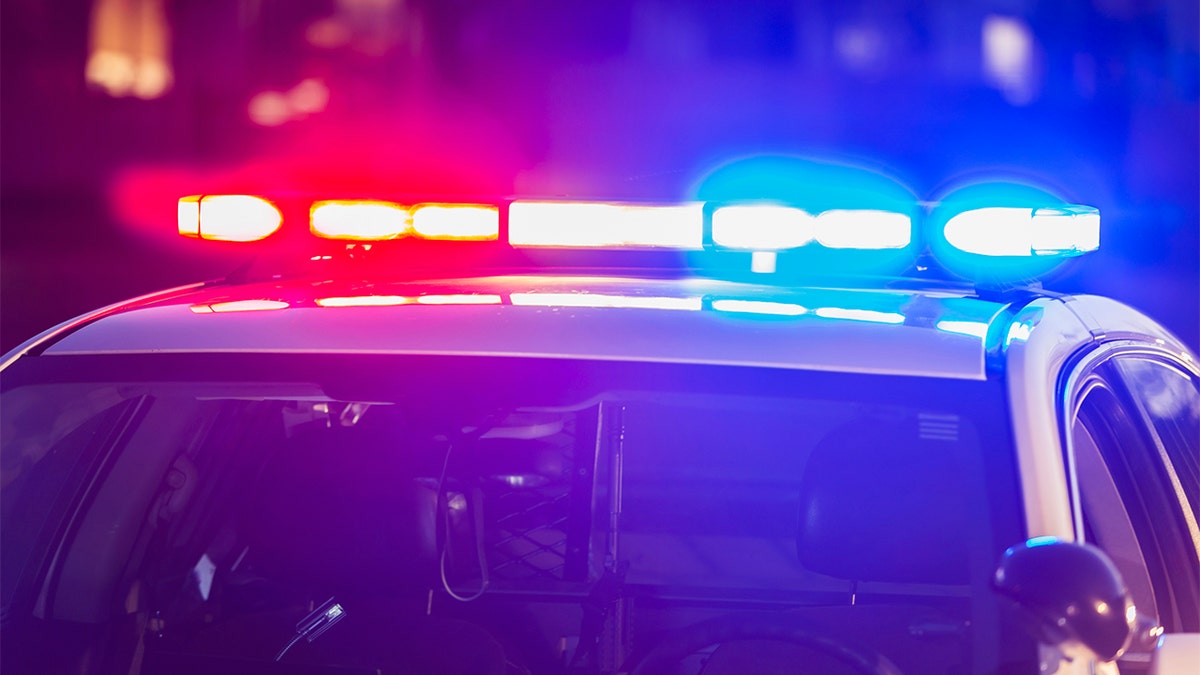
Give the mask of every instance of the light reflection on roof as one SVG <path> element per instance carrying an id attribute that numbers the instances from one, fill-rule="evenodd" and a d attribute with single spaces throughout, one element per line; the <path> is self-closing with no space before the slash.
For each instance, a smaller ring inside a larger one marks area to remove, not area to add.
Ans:
<path id="1" fill-rule="evenodd" d="M 305 352 L 468 354 L 736 364 L 793 368 L 983 378 L 984 336 L 1003 305 L 959 293 L 888 290 L 794 289 L 716 281 L 554 276 L 514 276 L 428 282 L 280 282 L 204 288 L 184 297 L 151 301 L 84 326 L 48 349 L 46 354 L 174 352 Z M 280 309 L 280 311 L 223 311 L 215 308 Z"/>

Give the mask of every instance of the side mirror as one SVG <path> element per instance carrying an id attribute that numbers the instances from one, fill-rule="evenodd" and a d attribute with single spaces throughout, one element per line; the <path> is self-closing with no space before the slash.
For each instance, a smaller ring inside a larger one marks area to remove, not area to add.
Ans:
<path id="1" fill-rule="evenodd" d="M 1038 537 L 1008 549 L 1004 554 L 993 580 L 994 590 L 1013 601 L 1029 614 L 1035 635 L 1043 642 L 1057 647 L 1069 657 L 1093 658 L 1107 662 L 1118 658 L 1130 645 L 1138 629 L 1138 616 L 1130 595 L 1118 571 L 1105 554 L 1093 546 L 1063 541 L 1053 537 Z"/>

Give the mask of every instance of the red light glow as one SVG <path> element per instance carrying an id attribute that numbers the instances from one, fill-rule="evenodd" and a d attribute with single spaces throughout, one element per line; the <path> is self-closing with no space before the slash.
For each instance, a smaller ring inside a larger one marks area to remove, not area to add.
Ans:
<path id="1" fill-rule="evenodd" d="M 279 301 L 257 299 L 259 300 L 244 300 L 192 305 L 190 308 L 193 313 L 201 314 L 206 313 L 225 313 L 255 311 L 264 311 L 285 309 L 289 307 L 288 303 Z"/>
<path id="2" fill-rule="evenodd" d="M 213 195 L 209 196 L 192 196 L 181 198 L 178 203 L 178 230 L 181 235 L 212 240 L 243 242 L 262 240 L 277 231 L 282 222 L 282 214 L 268 199 L 246 195 Z"/>
<path id="3" fill-rule="evenodd" d="M 189 196 L 178 199 L 178 213 L 177 217 L 179 234 L 191 237 L 199 238 L 200 234 L 200 196 Z"/>
<path id="4" fill-rule="evenodd" d="M 496 207 L 480 205 L 425 204 L 417 207 L 412 214 L 412 228 L 417 235 L 427 239 L 452 240 L 497 240 L 499 232 L 499 212 Z"/>
<path id="5" fill-rule="evenodd" d="M 379 201 L 321 201 L 313 204 L 310 213 L 311 231 L 318 236 L 326 238 L 370 241 L 394 239 L 409 233 L 411 226 L 409 212 L 398 204 Z"/>
<path id="6" fill-rule="evenodd" d="M 378 295 L 374 296 L 355 296 L 320 298 L 315 300 L 315 304 L 321 307 L 357 307 L 380 306 L 396 306 L 410 303 L 411 299 L 401 296 Z"/>

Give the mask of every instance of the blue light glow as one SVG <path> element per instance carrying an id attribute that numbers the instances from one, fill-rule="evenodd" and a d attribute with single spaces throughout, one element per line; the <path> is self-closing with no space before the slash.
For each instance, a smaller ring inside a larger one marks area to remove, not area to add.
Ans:
<path id="1" fill-rule="evenodd" d="M 902 314 L 870 310 L 829 307 L 815 309 L 815 315 L 823 318 L 889 324 L 900 324 L 904 323 L 905 318 Z"/>
<path id="2" fill-rule="evenodd" d="M 778 272 L 798 276 L 900 275 L 913 264 L 920 236 L 913 228 L 920 210 L 916 193 L 876 168 L 805 157 L 781 155 L 761 155 L 738 158 L 714 169 L 697 182 L 694 197 L 712 205 L 712 242 L 717 246 L 759 252 L 778 252 Z M 769 223 L 761 214 L 776 210 Z"/>
<path id="3" fill-rule="evenodd" d="M 815 235 L 815 217 L 803 210 L 792 207 L 762 204 L 730 206 L 718 208 L 712 213 L 712 234 L 714 243 L 727 247 L 761 251 L 768 251 L 795 248 L 811 242 Z"/>
<path id="4" fill-rule="evenodd" d="M 1029 539 L 1025 542 L 1026 546 L 1030 548 L 1055 544 L 1061 541 L 1058 537 L 1052 536 L 1037 536 Z"/>
<path id="5" fill-rule="evenodd" d="M 954 247 L 966 252 L 987 256 L 1027 257 L 1037 255 L 1076 255 L 1099 248 L 1099 212 L 1094 208 L 1074 206 L 1035 209 L 1006 207 L 981 208 L 965 211 L 950 218 L 945 227 L 945 239 Z"/>
<path id="6" fill-rule="evenodd" d="M 1100 215 L 1098 209 L 1085 206 L 1072 205 L 1063 207 L 1038 209 L 1033 213 L 1034 230 L 1032 241 L 1032 247 L 1035 255 L 1075 255 L 1097 250 L 1100 245 Z"/>
<path id="7" fill-rule="evenodd" d="M 829 248 L 848 249 L 902 249 L 912 242 L 912 220 L 907 214 L 876 210 L 831 210 L 820 214 L 816 221 L 816 239 L 820 244 Z"/>
<path id="8" fill-rule="evenodd" d="M 924 238 L 941 267 L 952 273 L 981 283 L 1020 284 L 1043 279 L 1072 258 L 1097 248 L 1099 244 L 1099 214 L 1095 208 L 1070 204 L 1049 190 L 1014 181 L 975 182 L 952 190 L 936 201 L 925 220 Z"/>
<path id="9" fill-rule="evenodd" d="M 712 306 L 715 310 L 727 312 L 787 316 L 797 316 L 805 314 L 810 310 L 797 304 L 759 301 L 723 299 L 713 301 Z"/>
<path id="10" fill-rule="evenodd" d="M 606 203 L 517 201 L 509 206 L 509 243 L 518 247 L 648 248 L 701 249 L 703 236 L 703 205 L 698 203 L 665 206 Z"/>
<path id="11" fill-rule="evenodd" d="M 697 199 L 724 203 L 771 202 L 792 205 L 814 214 L 832 210 L 855 209 L 891 211 L 903 213 L 911 211 L 917 199 L 913 192 L 892 178 L 873 168 L 795 156 L 777 155 L 761 155 L 737 159 L 715 169 L 702 179 L 696 189 Z"/>
<path id="12" fill-rule="evenodd" d="M 989 324 L 972 321 L 963 321 L 943 320 L 936 323 L 936 329 L 944 332 L 976 337 L 981 339 L 985 338 L 989 328 Z"/>
<path id="13" fill-rule="evenodd" d="M 1015 341 L 1026 342 L 1031 335 L 1032 329 L 1030 325 L 1022 323 L 1014 323 L 1010 326 L 1006 335 L 1005 344 L 1006 346 Z"/>
<path id="14" fill-rule="evenodd" d="M 777 253 L 770 251 L 754 251 L 751 257 L 751 271 L 755 273 L 774 273 L 777 268 Z"/>

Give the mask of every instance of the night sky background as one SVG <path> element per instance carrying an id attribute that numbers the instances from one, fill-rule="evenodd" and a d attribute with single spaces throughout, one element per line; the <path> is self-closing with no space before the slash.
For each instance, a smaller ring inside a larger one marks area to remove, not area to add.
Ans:
<path id="1" fill-rule="evenodd" d="M 733 159 L 766 152 L 872 167 L 927 199 L 970 177 L 1009 176 L 1050 188 L 1069 200 L 1100 207 L 1103 249 L 1056 283 L 1056 290 L 1107 294 L 1154 315 L 1195 349 L 1200 342 L 1200 14 L 1195 0 L 997 1 L 993 2 L 614 0 L 591 3 L 533 0 L 3 0 L 0 21 L 0 348 L 6 351 L 40 330 L 97 306 L 163 287 L 223 275 L 231 262 L 175 235 L 175 200 L 181 195 L 225 191 L 384 192 L 685 199 L 707 172 Z"/>

